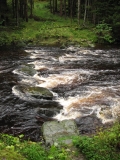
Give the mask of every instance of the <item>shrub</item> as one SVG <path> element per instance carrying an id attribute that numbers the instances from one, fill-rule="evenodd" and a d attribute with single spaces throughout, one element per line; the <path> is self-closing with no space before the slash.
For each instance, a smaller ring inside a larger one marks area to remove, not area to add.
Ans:
<path id="1" fill-rule="evenodd" d="M 120 158 L 120 152 L 119 148 L 120 140 L 120 126 L 119 124 L 115 124 L 110 130 L 103 131 L 99 131 L 98 134 L 92 137 L 84 136 L 82 136 L 74 138 L 73 143 L 81 150 L 84 155 L 85 153 L 86 158 L 89 160 L 119 160 Z"/>
<path id="2" fill-rule="evenodd" d="M 108 24 L 103 21 L 103 22 L 97 25 L 96 28 L 97 42 L 100 43 L 107 43 L 105 42 L 109 43 L 113 43 L 115 40 L 113 39 L 112 32 L 112 27 L 108 25 Z"/>

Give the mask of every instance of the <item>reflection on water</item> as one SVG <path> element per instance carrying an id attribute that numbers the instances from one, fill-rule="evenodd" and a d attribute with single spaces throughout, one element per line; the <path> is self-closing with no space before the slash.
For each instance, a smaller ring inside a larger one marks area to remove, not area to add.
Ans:
<path id="1" fill-rule="evenodd" d="M 36 133 L 40 126 L 35 117 L 41 115 L 45 115 L 49 117 L 52 117 L 58 120 L 70 119 L 74 119 L 82 117 L 89 116 L 94 114 L 104 123 L 108 122 L 113 121 L 119 116 L 120 110 L 120 49 L 99 50 L 101 49 L 88 49 L 73 47 L 69 47 L 63 50 L 56 48 L 34 48 L 26 49 L 24 54 L 17 56 L 15 54 L 9 55 L 7 54 L 0 58 L 1 59 L 0 70 L 0 87 L 1 103 L 0 101 L 1 112 L 0 123 L 5 122 L 1 129 L 6 129 L 5 125 L 9 125 L 5 120 L 7 115 L 11 122 L 8 127 L 10 131 L 12 129 L 10 127 L 18 129 L 22 127 L 26 132 L 26 127 L 35 126 L 32 128 L 36 127 L 36 132 L 34 128 L 31 135 L 37 135 L 36 140 L 38 135 Z M 15 85 L 20 86 L 32 86 L 43 87 L 49 89 L 53 94 L 53 100 L 48 100 L 42 99 L 32 98 L 25 92 L 23 92 Z"/>

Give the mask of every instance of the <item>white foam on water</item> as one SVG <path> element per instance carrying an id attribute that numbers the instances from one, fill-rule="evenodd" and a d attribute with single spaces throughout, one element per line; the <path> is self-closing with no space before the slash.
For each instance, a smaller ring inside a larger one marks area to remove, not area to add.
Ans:
<path id="1" fill-rule="evenodd" d="M 81 60 L 85 59 L 81 56 L 69 55 L 65 54 L 67 55 L 59 57 L 59 61 L 60 63 L 64 63 L 68 61 L 73 61 L 71 62 Z"/>
<path id="2" fill-rule="evenodd" d="M 63 106 L 63 109 L 60 113 L 53 117 L 55 118 L 59 120 L 59 121 L 67 119 L 77 119 L 75 118 L 83 116 L 83 113 L 81 113 L 80 109 L 82 109 L 83 105 L 80 104 L 81 101 L 83 97 L 82 98 L 78 96 L 74 97 L 70 97 L 66 99 L 62 98 L 59 98 L 58 102 Z M 87 115 L 91 114 L 91 110 L 89 114 L 84 114 Z M 89 107 L 88 108 L 89 110 Z"/>
<path id="3" fill-rule="evenodd" d="M 39 59 L 45 58 L 44 57 L 44 53 L 39 54 L 31 53 L 30 58 L 33 59 L 33 60 L 38 58 Z"/>
<path id="4" fill-rule="evenodd" d="M 29 77 L 22 71 L 18 69 L 16 69 L 12 71 L 14 72 L 12 73 L 23 76 L 25 77 L 23 78 L 27 77 L 25 78 Z"/>
<path id="5" fill-rule="evenodd" d="M 105 123 L 114 121 L 120 114 L 120 102 L 117 98 L 109 96 L 109 93 L 105 93 L 104 94 L 104 89 L 103 91 L 102 88 L 100 90 L 96 89 L 95 91 L 88 92 L 88 95 L 79 97 L 79 95 L 75 97 L 68 97 L 67 99 L 61 98 L 59 98 L 58 102 L 63 106 L 63 110 L 58 114 L 55 116 L 53 117 L 59 120 L 70 119 L 67 117 L 73 118 L 71 119 L 75 119 L 78 117 L 94 114 L 93 113 L 100 119 L 101 119 L 102 123 Z M 106 103 L 109 102 L 108 104 Z M 86 112 L 87 109 L 87 114 Z M 106 96 L 104 95 L 106 94 Z"/>
<path id="6" fill-rule="evenodd" d="M 37 57 L 37 55 L 33 53 L 32 53 L 30 57 L 32 59 L 36 59 Z"/>
<path id="7" fill-rule="evenodd" d="M 61 121 L 68 119 L 76 119 L 74 118 L 81 117 L 82 116 L 80 112 L 76 111 L 70 112 L 66 114 L 61 111 L 60 114 L 58 114 L 52 118 L 58 119 L 56 120 Z"/>
<path id="8" fill-rule="evenodd" d="M 61 86 L 64 87 L 64 85 L 70 85 L 70 86 L 78 83 L 79 85 L 87 80 L 89 80 L 89 76 L 93 74 L 98 74 L 102 72 L 106 72 L 111 70 L 103 70 L 97 71 L 93 70 L 73 69 L 64 69 L 64 65 L 59 65 L 57 66 L 57 63 L 60 62 L 59 64 L 65 64 L 68 62 L 72 63 L 70 62 L 74 62 L 83 60 L 83 61 L 90 57 L 91 56 L 87 57 L 87 53 L 89 55 L 96 56 L 101 54 L 105 52 L 106 54 L 101 55 L 103 56 L 103 57 L 108 59 L 110 56 L 108 51 L 108 53 L 103 50 L 92 50 L 70 46 L 66 50 L 71 52 L 69 53 L 64 53 L 64 55 L 57 58 L 55 58 L 47 54 L 46 56 L 47 51 L 41 50 L 25 50 L 26 52 L 31 53 L 30 58 L 34 60 L 29 64 L 34 64 L 35 68 L 33 68 L 39 72 L 39 73 L 37 73 L 33 76 L 31 80 L 30 81 L 30 77 L 26 76 L 25 76 L 23 72 L 21 72 L 17 69 L 15 69 L 12 73 L 22 75 L 23 78 L 20 83 L 26 84 L 30 84 L 34 83 L 37 86 L 44 87 L 50 89 L 57 87 Z M 108 82 L 104 81 L 106 82 L 101 82 L 106 86 L 101 86 L 101 84 L 97 86 L 96 87 L 94 83 L 89 86 L 86 86 L 87 90 L 83 95 L 79 94 L 75 96 L 74 97 L 70 96 L 66 98 L 62 97 L 59 97 L 58 94 L 53 92 L 56 101 L 60 103 L 63 107 L 63 108 L 60 113 L 54 116 L 54 118 L 58 119 L 60 121 L 66 119 L 75 119 L 75 118 L 93 114 L 96 114 L 97 117 L 101 119 L 102 123 L 106 123 L 112 121 L 113 121 L 118 117 L 120 117 L 120 104 L 119 93 L 117 97 L 116 91 L 117 93 L 120 87 L 118 86 L 111 86 L 114 84 L 111 82 L 108 87 Z M 18 90 L 15 86 L 12 90 L 15 95 L 16 95 L 25 100 L 29 100 L 29 97 L 26 98 L 26 95 Z M 45 70 L 54 71 L 59 71 L 59 73 L 58 74 L 54 74 L 50 73 L 45 75 L 41 75 L 39 71 L 47 71 Z M 116 65 L 117 59 L 113 57 L 109 60 L 113 61 Z M 75 95 L 80 92 L 75 91 L 77 92 Z"/>
<path id="9" fill-rule="evenodd" d="M 28 96 L 22 92 L 15 86 L 12 88 L 12 93 L 21 99 L 27 101 L 33 100 L 35 99 Z"/>
<path id="10" fill-rule="evenodd" d="M 43 70 L 49 70 L 47 69 L 49 68 L 44 65 L 35 65 L 35 70 L 40 70 L 38 71 Z"/>
<path id="11" fill-rule="evenodd" d="M 31 50 L 26 49 L 25 52 L 30 53 L 34 51 L 34 50 L 29 49 Z"/>
<path id="12" fill-rule="evenodd" d="M 32 64 L 36 67 L 33 68 L 36 70 L 43 70 L 46 69 L 44 70 L 48 69 L 47 64 L 46 66 L 43 62 L 39 61 L 35 61 L 28 64 Z"/>
<path id="13" fill-rule="evenodd" d="M 39 79 L 41 81 L 43 81 L 43 83 L 38 84 L 38 86 L 48 88 L 53 88 L 58 86 L 59 85 L 63 85 L 68 84 L 66 85 L 70 84 L 75 83 L 81 79 L 81 81 L 83 81 L 83 77 L 80 77 L 79 75 L 71 73 L 67 74 L 68 73 L 64 74 L 60 73 L 62 74 L 52 74 L 47 77 L 38 76 L 36 73 L 34 76 L 34 78 Z"/>
<path id="14" fill-rule="evenodd" d="M 26 77 L 28 78 L 25 78 L 18 82 L 21 84 L 29 85 L 33 85 L 31 86 L 36 85 L 39 83 L 37 80 L 36 80 L 30 77 L 31 78 Z"/>
<path id="15" fill-rule="evenodd" d="M 112 122 L 116 119 L 115 118 L 112 113 L 112 109 L 110 108 L 106 110 L 105 109 L 102 113 L 101 108 L 102 107 L 99 107 L 96 112 L 97 118 L 98 116 L 99 120 L 100 118 L 103 124 L 110 122 Z"/>

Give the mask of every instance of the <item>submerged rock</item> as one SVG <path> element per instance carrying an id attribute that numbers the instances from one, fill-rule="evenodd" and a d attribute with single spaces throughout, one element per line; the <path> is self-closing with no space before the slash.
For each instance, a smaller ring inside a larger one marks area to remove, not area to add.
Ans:
<path id="1" fill-rule="evenodd" d="M 82 134 L 92 134 L 96 133 L 96 130 L 101 127 L 103 126 L 102 121 L 94 115 L 90 115 L 88 116 L 87 116 L 76 118 L 76 120 L 75 120 L 78 127 L 79 133 Z"/>
<path id="2" fill-rule="evenodd" d="M 35 65 L 29 64 L 25 65 L 22 65 L 20 69 L 19 68 L 19 72 L 23 72 L 25 74 L 32 76 L 36 73 L 36 69 L 35 71 L 34 66 Z"/>
<path id="3" fill-rule="evenodd" d="M 48 89 L 41 87 L 32 86 L 24 85 L 18 85 L 14 87 L 14 91 L 15 89 L 14 93 L 19 96 L 24 98 L 25 99 L 29 99 L 29 100 L 33 98 L 34 98 L 34 100 L 38 99 L 42 99 L 51 100 L 53 99 L 53 95 Z"/>
<path id="4" fill-rule="evenodd" d="M 65 120 L 60 122 L 56 121 L 49 121 L 44 123 L 42 127 L 43 135 L 44 138 L 47 145 L 60 144 L 64 143 L 67 144 L 71 144 L 72 142 L 72 136 L 77 136 L 78 134 L 78 132 L 76 124 L 74 120 Z"/>
<path id="5" fill-rule="evenodd" d="M 29 95 L 38 99 L 40 99 L 40 98 L 52 100 L 53 96 L 53 95 L 48 89 L 41 87 L 32 87 L 28 86 L 30 87 L 24 88 L 24 92 Z"/>

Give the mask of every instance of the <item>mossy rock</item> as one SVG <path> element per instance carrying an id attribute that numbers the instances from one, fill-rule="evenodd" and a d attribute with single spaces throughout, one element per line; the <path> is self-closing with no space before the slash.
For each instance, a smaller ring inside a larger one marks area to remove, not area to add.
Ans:
<path id="1" fill-rule="evenodd" d="M 78 136 L 78 131 L 77 126 L 74 120 L 70 119 L 72 120 L 68 120 L 58 121 L 60 122 L 56 121 L 50 121 L 44 122 L 43 126 L 42 127 L 43 136 L 45 140 L 46 145 L 52 145 L 56 143 L 59 144 L 72 144 L 72 137 L 74 136 Z"/>
<path id="2" fill-rule="evenodd" d="M 26 93 L 31 96 L 36 98 L 39 99 L 39 98 L 48 99 L 52 100 L 53 96 L 53 95 L 48 89 L 41 87 L 27 87 L 23 89 L 25 93 Z"/>
<path id="3" fill-rule="evenodd" d="M 28 63 L 27 65 L 23 65 L 20 69 L 22 72 L 28 75 L 33 76 L 35 73 L 36 75 L 36 70 L 32 67 L 35 66 L 30 64 L 30 66 Z"/>

